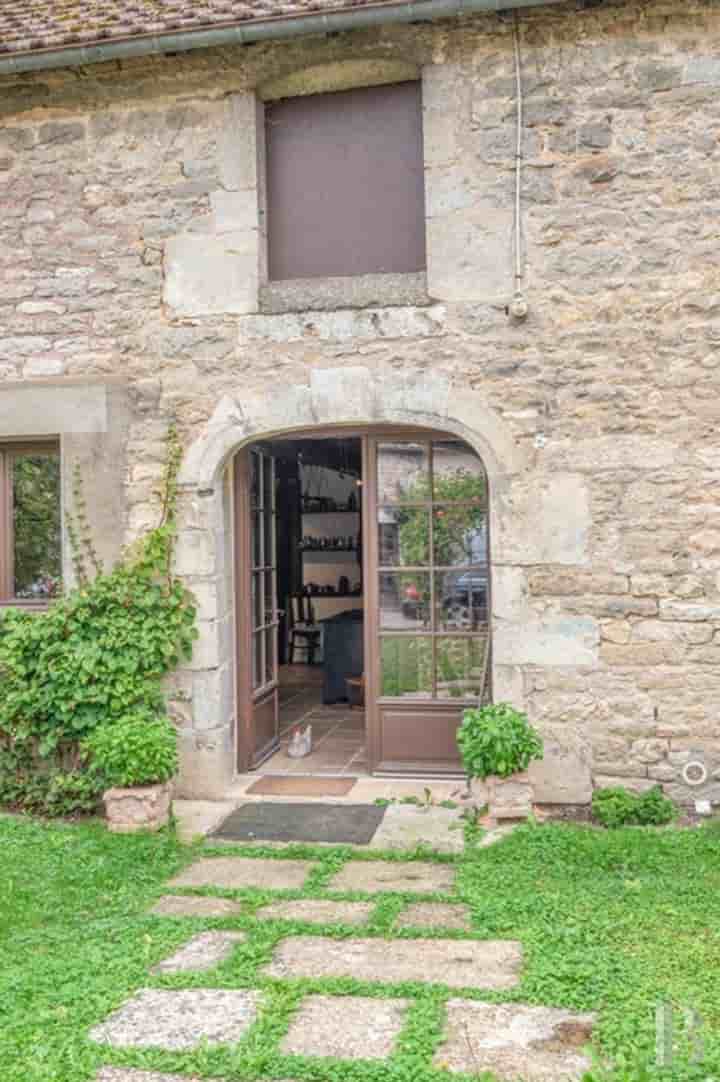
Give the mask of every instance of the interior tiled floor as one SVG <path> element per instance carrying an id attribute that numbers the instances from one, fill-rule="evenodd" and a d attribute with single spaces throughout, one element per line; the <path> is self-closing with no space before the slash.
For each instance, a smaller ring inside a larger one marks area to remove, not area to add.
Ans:
<path id="1" fill-rule="evenodd" d="M 280 711 L 280 732 L 281 748 L 259 767 L 256 773 L 286 774 L 321 774 L 363 776 L 368 773 L 365 745 L 365 710 L 350 707 L 347 703 L 324 705 L 321 700 L 321 669 L 305 666 L 284 666 L 281 672 Z M 293 759 L 286 752 L 292 730 L 297 726 L 305 727 L 312 725 L 313 747 L 311 754 L 300 759 Z"/>

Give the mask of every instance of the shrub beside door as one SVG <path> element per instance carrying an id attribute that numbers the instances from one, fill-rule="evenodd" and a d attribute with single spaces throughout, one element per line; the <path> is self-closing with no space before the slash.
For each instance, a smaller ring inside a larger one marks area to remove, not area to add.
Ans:
<path id="1" fill-rule="evenodd" d="M 458 743 L 464 767 L 470 783 L 477 778 L 487 784 L 489 814 L 493 820 L 514 820 L 527 818 L 532 812 L 533 792 L 527 769 L 531 762 L 543 757 L 542 740 L 525 715 L 505 702 L 466 710 L 458 734 Z"/>

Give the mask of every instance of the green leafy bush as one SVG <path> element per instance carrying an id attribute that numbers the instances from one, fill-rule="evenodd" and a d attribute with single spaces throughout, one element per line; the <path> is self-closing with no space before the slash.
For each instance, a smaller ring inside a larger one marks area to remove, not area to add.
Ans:
<path id="1" fill-rule="evenodd" d="M 89 757 L 91 765 L 103 780 L 103 787 L 118 786 L 141 786 L 169 780 L 177 772 L 177 732 L 165 715 L 153 714 L 145 708 L 139 708 L 118 719 L 100 725 L 83 743 L 82 748 Z"/>
<path id="2" fill-rule="evenodd" d="M 139 711 L 155 719 L 163 709 L 162 678 L 190 653 L 196 633 L 194 601 L 171 571 L 175 524 L 176 477 L 181 455 L 177 436 L 170 430 L 164 480 L 160 525 L 142 538 L 109 573 L 102 570 L 89 533 L 79 479 L 75 483 L 75 515 L 67 520 L 78 587 L 41 614 L 9 608 L 0 615 L 0 803 L 51 813 L 62 804 L 62 815 L 72 811 L 71 791 L 77 792 L 77 810 L 86 810 L 91 799 L 77 779 L 85 771 L 80 745 L 99 726 L 116 722 Z M 59 774 L 67 777 L 63 783 L 53 779 Z M 64 786 L 65 799 L 57 795 Z"/>
<path id="3" fill-rule="evenodd" d="M 541 759 L 543 755 L 542 740 L 525 715 L 505 702 L 466 710 L 457 737 L 458 744 L 466 773 L 469 777 L 484 779 L 491 775 L 506 777 L 526 769 L 532 760 Z"/>
<path id="4" fill-rule="evenodd" d="M 622 787 L 611 787 L 594 791 L 592 802 L 592 816 L 605 827 L 613 828 L 625 825 L 663 825 L 672 821 L 676 813 L 675 806 L 669 798 L 665 797 L 659 785 L 638 796 Z"/>

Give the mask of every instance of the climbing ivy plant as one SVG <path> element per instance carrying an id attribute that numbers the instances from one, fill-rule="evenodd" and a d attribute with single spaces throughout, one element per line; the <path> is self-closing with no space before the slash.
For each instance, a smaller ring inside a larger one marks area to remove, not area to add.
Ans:
<path id="1" fill-rule="evenodd" d="M 87 768 L 80 745 L 101 723 L 119 722 L 139 710 L 157 718 L 165 712 L 161 679 L 191 653 L 196 633 L 194 600 L 171 571 L 176 525 L 177 476 L 182 452 L 174 426 L 168 433 L 159 524 L 130 547 L 112 570 L 105 571 L 93 543 L 78 469 L 73 482 L 74 510 L 67 522 L 77 586 L 41 614 L 10 608 L 0 614 L 0 803 L 52 814 L 91 810 L 96 804 L 98 783 Z"/>

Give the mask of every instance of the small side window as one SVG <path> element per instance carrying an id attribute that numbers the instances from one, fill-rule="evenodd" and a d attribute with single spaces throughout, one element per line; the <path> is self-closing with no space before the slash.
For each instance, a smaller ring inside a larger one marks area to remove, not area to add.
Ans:
<path id="1" fill-rule="evenodd" d="M 426 268 L 421 88 L 417 81 L 290 98 L 266 106 L 268 274 L 271 282 L 292 279 L 420 272 Z"/>
<path id="2" fill-rule="evenodd" d="M 59 447 L 53 443 L 0 444 L 0 604 L 45 604 L 62 593 L 61 487 Z"/>

